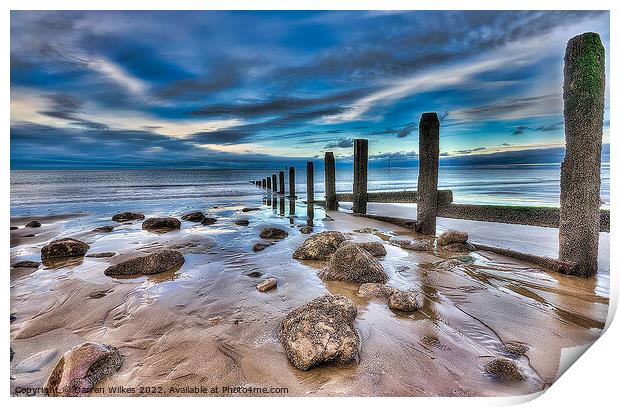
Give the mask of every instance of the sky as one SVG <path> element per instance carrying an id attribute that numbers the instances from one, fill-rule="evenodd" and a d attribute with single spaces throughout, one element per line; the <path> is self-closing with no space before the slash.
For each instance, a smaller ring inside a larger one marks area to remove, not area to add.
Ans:
<path id="1" fill-rule="evenodd" d="M 419 119 L 423 112 L 437 112 L 441 120 L 440 149 L 442 164 L 524 162 L 560 162 L 563 150 L 562 85 L 563 56 L 568 38 L 590 30 L 600 34 L 609 59 L 609 12 L 582 11 L 326 11 L 322 12 L 128 11 L 12 11 L 11 16 L 11 169 L 111 168 L 276 168 L 285 160 L 292 163 L 322 158 L 326 151 L 333 151 L 340 162 L 350 162 L 353 138 L 368 138 L 371 165 L 417 165 Z M 609 104 L 606 100 L 604 142 L 609 143 Z"/>

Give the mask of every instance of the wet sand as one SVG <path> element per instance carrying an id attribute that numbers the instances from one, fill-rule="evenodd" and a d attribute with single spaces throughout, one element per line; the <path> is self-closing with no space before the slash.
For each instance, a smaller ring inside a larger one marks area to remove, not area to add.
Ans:
<path id="1" fill-rule="evenodd" d="M 142 230 L 140 220 L 123 225 L 110 221 L 111 214 L 41 220 L 40 233 L 51 233 L 47 240 L 12 240 L 11 260 L 39 260 L 40 247 L 57 236 L 74 236 L 92 245 L 89 253 L 116 252 L 117 256 L 46 264 L 35 270 L 11 272 L 11 344 L 16 354 L 11 364 L 11 389 L 42 386 L 60 354 L 85 340 L 97 341 L 118 347 L 124 359 L 120 370 L 99 383 L 98 388 L 119 387 L 162 386 L 163 393 L 146 395 L 170 395 L 170 387 L 200 386 L 285 387 L 289 396 L 363 396 L 492 396 L 529 394 L 551 385 L 558 370 L 561 348 L 590 344 L 601 335 L 607 314 L 609 291 L 604 280 L 584 279 L 546 272 L 524 263 L 483 251 L 471 253 L 474 262 L 448 270 L 436 269 L 433 264 L 449 256 L 442 253 L 408 251 L 386 243 L 387 256 L 381 260 L 393 287 L 416 290 L 423 294 L 423 308 L 411 314 L 393 313 L 382 300 L 359 297 L 356 284 L 322 281 L 316 274 L 324 263 L 293 261 L 291 254 L 307 237 L 295 227 L 306 223 L 307 207 L 298 202 L 292 218 L 290 201 L 269 199 L 262 202 L 241 202 L 217 208 L 183 208 L 167 213 L 144 213 L 148 216 L 179 215 L 198 209 L 219 220 L 210 227 L 183 221 L 181 230 L 158 235 Z M 346 366 L 324 365 L 303 372 L 290 365 L 277 338 L 278 325 L 288 312 L 325 293 L 347 295 L 359 308 L 355 324 L 361 339 L 360 363 Z M 314 231 L 341 230 L 355 241 L 382 241 L 396 235 L 423 238 L 410 230 L 340 212 L 330 212 L 328 221 L 322 209 L 314 207 Z M 152 276 L 119 279 L 105 276 L 103 270 L 117 261 L 162 247 L 179 249 L 187 260 L 179 270 Z M 514 385 L 498 382 L 484 372 L 484 364 L 495 357 L 506 357 L 503 346 L 511 341 L 529 346 L 528 354 L 514 359 L 527 379 Z M 251 252 L 261 230 L 268 226 L 289 227 L 289 236 L 260 252 Z M 254 286 L 268 276 L 278 278 L 278 288 L 260 293 Z M 95 226 L 115 225 L 112 233 L 90 232 Z M 243 206 L 261 206 L 261 211 L 241 212 Z M 249 226 L 234 225 L 236 219 L 249 219 Z M 263 273 L 259 278 L 246 275 L 252 272 Z M 118 208 L 137 212 L 141 208 Z"/>

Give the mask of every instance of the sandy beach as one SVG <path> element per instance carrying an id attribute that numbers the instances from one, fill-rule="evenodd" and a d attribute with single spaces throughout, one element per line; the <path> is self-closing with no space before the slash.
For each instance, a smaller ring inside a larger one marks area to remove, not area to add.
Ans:
<path id="1" fill-rule="evenodd" d="M 161 234 L 142 230 L 140 220 L 120 223 L 109 220 L 114 212 L 13 218 L 10 224 L 21 228 L 11 231 L 11 263 L 23 260 L 40 261 L 41 247 L 57 237 L 74 237 L 91 245 L 87 255 L 114 251 L 114 257 L 88 257 L 42 264 L 38 269 L 11 269 L 11 345 L 15 355 L 11 363 L 11 394 L 22 395 L 23 389 L 42 387 L 61 354 L 87 340 L 118 347 L 123 361 L 119 370 L 100 381 L 91 396 L 110 395 L 110 387 L 147 388 L 140 395 L 191 395 L 195 386 L 232 388 L 228 393 L 211 395 L 258 395 L 234 388 L 268 387 L 281 392 L 264 395 L 313 396 L 493 396 L 530 394 L 547 388 L 555 380 L 562 348 L 591 344 L 603 333 L 609 301 L 608 270 L 593 278 L 583 279 L 544 271 L 525 263 L 483 251 L 473 251 L 467 256 L 435 250 L 413 251 L 390 244 L 390 240 L 424 238 L 411 230 L 341 212 L 325 212 L 321 207 L 313 207 L 314 233 L 336 229 L 355 242 L 374 241 L 384 244 L 387 254 L 379 260 L 388 275 L 388 286 L 420 293 L 423 307 L 412 313 L 393 312 L 381 299 L 360 297 L 357 284 L 322 280 L 317 274 L 327 262 L 292 260 L 292 253 L 309 237 L 298 229 L 307 223 L 307 206 L 297 200 L 293 217 L 289 200 L 261 201 L 251 196 L 214 206 L 179 206 L 162 214 L 136 205 L 122 210 L 141 211 L 147 216 L 180 216 L 197 209 L 218 220 L 211 225 L 182 221 L 180 229 Z M 279 324 L 290 311 L 323 294 L 341 294 L 353 301 L 358 311 L 354 324 L 360 336 L 359 363 L 319 365 L 303 372 L 292 365 L 278 339 Z M 177 249 L 186 259 L 179 269 L 149 276 L 109 277 L 102 272 L 110 265 L 162 248 Z M 515 383 L 502 383 L 485 372 L 484 364 L 496 357 L 511 358 L 526 379 Z M 258 252 L 251 251 L 262 229 L 275 226 L 287 230 L 289 236 Z M 277 277 L 278 287 L 262 293 L 254 287 L 267 277 Z M 519 357 L 506 352 L 506 345 L 523 344 L 529 350 Z M 451 257 L 461 257 L 459 265 L 445 270 L 440 263 Z M 43 225 L 39 228 L 22 228 L 25 223 L 36 218 Z M 105 225 L 115 226 L 110 234 L 91 230 Z M 491 229 L 501 237 L 505 225 L 496 225 Z M 236 225 L 238 219 L 248 219 L 249 226 Z M 261 210 L 242 212 L 244 207 L 257 207 Z"/>

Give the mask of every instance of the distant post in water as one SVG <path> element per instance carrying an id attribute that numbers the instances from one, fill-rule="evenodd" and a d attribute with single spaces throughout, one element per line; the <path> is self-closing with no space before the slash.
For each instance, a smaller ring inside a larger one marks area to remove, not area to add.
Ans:
<path id="1" fill-rule="evenodd" d="M 436 113 L 422 113 L 419 125 L 419 164 L 418 189 L 417 216 L 417 231 L 427 235 L 435 235 L 436 231 L 437 198 L 438 178 L 439 150 L 439 133 L 440 125 L 438 117 Z"/>
<path id="2" fill-rule="evenodd" d="M 353 186 L 353 212 L 365 214 L 367 211 L 367 187 L 368 165 L 368 139 L 354 139 L 354 163 Z"/>
<path id="3" fill-rule="evenodd" d="M 598 33 L 585 33 L 568 40 L 564 62 L 564 87 L 563 92 L 566 153 L 561 166 L 560 224 L 559 229 L 559 259 L 576 263 L 575 274 L 582 276 L 590 276 L 597 273 L 598 265 L 598 247 L 600 227 L 600 176 L 604 105 L 605 81 L 605 51 Z"/>
<path id="4" fill-rule="evenodd" d="M 294 199 L 296 198 L 295 187 L 295 168 L 293 167 L 289 167 L 289 195 L 290 199 Z"/>
<path id="5" fill-rule="evenodd" d="M 335 161 L 334 157 L 333 152 L 326 152 L 325 155 L 325 206 L 326 210 L 336 210 L 338 207 L 336 196 L 335 175 Z"/>
<path id="6" fill-rule="evenodd" d="M 306 189 L 307 191 L 307 203 L 313 203 L 314 201 L 314 166 L 312 161 L 308 161 L 307 164 L 307 173 L 306 171 L 307 185 Z"/>
<path id="7" fill-rule="evenodd" d="M 275 192 L 277 192 L 277 178 L 276 174 L 272 174 L 271 176 L 273 189 L 271 189 Z"/>
<path id="8" fill-rule="evenodd" d="M 285 192 L 284 175 L 284 171 L 280 171 L 279 174 L 279 191 L 277 191 L 281 194 L 284 194 Z"/>
<path id="9" fill-rule="evenodd" d="M 267 189 L 271 190 L 272 189 L 271 178 L 272 177 L 267 177 L 266 179 L 266 183 Z"/>

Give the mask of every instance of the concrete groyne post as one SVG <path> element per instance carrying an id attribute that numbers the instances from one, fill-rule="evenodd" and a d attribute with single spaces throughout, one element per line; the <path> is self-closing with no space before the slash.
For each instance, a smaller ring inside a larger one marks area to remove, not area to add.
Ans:
<path id="1" fill-rule="evenodd" d="M 271 190 L 272 189 L 271 178 L 272 177 L 267 177 L 266 179 L 266 183 L 267 189 Z"/>
<path id="2" fill-rule="evenodd" d="M 292 201 L 292 199 L 296 199 L 295 184 L 295 168 L 293 167 L 289 167 L 289 197 Z"/>
<path id="3" fill-rule="evenodd" d="M 368 139 L 354 139 L 354 163 L 353 186 L 353 212 L 364 214 L 367 212 L 367 187 L 368 165 Z"/>
<path id="4" fill-rule="evenodd" d="M 435 235 L 436 231 L 437 198 L 438 178 L 439 150 L 439 133 L 440 125 L 437 113 L 422 113 L 419 125 L 419 162 L 418 191 L 419 197 L 417 205 L 417 231 L 427 235 Z"/>
<path id="5" fill-rule="evenodd" d="M 338 204 L 336 196 L 335 175 L 335 161 L 334 157 L 333 152 L 326 152 L 325 155 L 325 206 L 326 210 L 335 210 L 338 208 Z"/>
<path id="6" fill-rule="evenodd" d="M 559 260 L 576 263 L 575 273 L 582 276 L 590 276 L 597 273 L 598 265 L 598 247 L 600 227 L 600 173 L 604 110 L 605 76 L 605 51 L 599 35 L 595 33 L 585 33 L 568 40 L 564 62 L 564 85 L 563 92 L 566 153 L 561 166 L 560 224 L 559 229 Z"/>
<path id="7" fill-rule="evenodd" d="M 307 184 L 306 191 L 307 189 L 307 196 L 306 200 L 308 204 L 313 203 L 314 201 L 314 165 L 312 161 L 308 161 L 307 164 L 306 178 Z"/>
<path id="8" fill-rule="evenodd" d="M 280 194 L 284 194 L 285 192 L 284 175 L 284 171 L 280 171 L 279 174 L 279 191 L 278 191 Z"/>
<path id="9" fill-rule="evenodd" d="M 272 188 L 273 192 L 277 192 L 277 178 L 276 174 L 272 174 L 271 176 Z"/>

